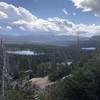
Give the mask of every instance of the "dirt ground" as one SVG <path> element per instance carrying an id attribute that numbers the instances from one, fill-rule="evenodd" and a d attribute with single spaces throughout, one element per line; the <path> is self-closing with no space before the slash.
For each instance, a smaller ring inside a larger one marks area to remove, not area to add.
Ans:
<path id="1" fill-rule="evenodd" d="M 36 86 L 42 89 L 43 89 L 49 85 L 53 83 L 49 81 L 48 76 L 41 78 L 32 78 L 31 80 L 33 87 L 35 85 Z"/>

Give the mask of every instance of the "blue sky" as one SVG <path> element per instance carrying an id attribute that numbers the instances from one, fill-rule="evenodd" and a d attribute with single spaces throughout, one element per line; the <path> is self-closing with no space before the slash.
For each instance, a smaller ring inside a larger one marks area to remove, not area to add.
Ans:
<path id="1" fill-rule="evenodd" d="M 79 9 L 76 9 L 76 8 L 71 1 L 72 0 L 0 0 L 0 1 L 15 5 L 15 6 L 19 7 L 19 6 L 23 7 L 27 9 L 32 13 L 37 16 L 39 17 L 46 18 L 51 17 L 55 17 L 66 18 L 75 22 L 76 23 L 91 24 L 100 24 L 100 18 L 98 17 L 92 16 L 94 15 L 90 12 L 84 13 Z M 62 8 L 63 9 L 65 8 L 70 15 L 68 16 L 67 16 L 62 12 Z M 72 13 L 77 13 L 77 15 L 75 16 L 72 15 Z"/>
<path id="2" fill-rule="evenodd" d="M 97 34 L 100 32 L 96 30 L 99 30 L 100 20 L 99 13 L 98 9 L 96 9 L 97 11 L 98 12 L 94 11 L 95 8 L 92 9 L 92 4 L 93 0 L 89 0 L 92 2 L 86 2 L 85 0 L 65 0 L 0 0 L 0 2 L 6 3 L 7 5 L 11 5 L 11 3 L 14 7 L 14 9 L 19 8 L 17 7 L 22 7 L 28 11 L 30 12 L 30 14 L 36 17 L 37 17 L 37 23 L 36 21 L 34 26 L 33 24 L 34 22 L 29 25 L 28 21 L 26 23 L 26 19 L 24 19 L 25 15 L 22 19 L 22 17 L 18 16 L 19 18 L 17 19 L 15 19 L 13 13 L 12 15 L 9 9 L 13 9 L 9 7 L 6 10 L 8 10 L 9 11 L 5 11 L 5 7 L 4 6 L 4 10 L 1 6 L 1 9 L 0 7 L 1 15 L 8 14 L 8 18 L 2 18 L 2 15 L 0 21 L 0 25 L 1 29 L 3 26 L 3 30 L 0 31 L 3 32 L 5 26 L 8 30 L 7 29 L 5 33 L 15 33 L 22 32 L 22 34 L 25 33 L 29 33 L 33 32 L 34 33 L 39 31 L 39 33 L 45 31 L 51 33 L 57 33 L 61 34 L 64 33 L 68 34 L 73 33 L 72 35 L 78 31 L 78 32 L 82 32 L 79 34 L 83 34 L 84 33 L 90 35 L 88 34 L 92 35 L 87 31 L 89 31 L 94 27 L 93 34 Z M 95 0 L 96 4 L 98 4 L 99 1 L 100 0 Z M 68 27 L 69 23 L 72 24 L 72 27 Z M 89 9 L 89 11 L 84 11 L 84 12 L 81 10 L 86 10 Z M 44 25 L 48 25 L 49 26 L 45 28 Z M 34 20 L 32 18 L 32 21 L 30 19 L 29 21 L 32 22 Z M 88 28 L 86 32 L 85 29 L 87 26 Z M 18 9 L 19 12 L 23 12 L 24 11 L 22 11 Z M 30 28 L 28 32 L 28 29 L 30 25 L 31 29 Z M 75 29 L 76 26 L 76 29 L 78 26 L 79 30 Z M 7 20 L 12 19 L 11 22 Z M 95 5 L 94 7 L 99 6 L 99 5 Z M 49 18 L 52 20 L 48 21 L 48 19 Z M 81 27 L 84 27 L 84 29 L 81 29 Z M 18 27 L 21 29 L 23 30 L 19 30 Z M 50 28 L 55 28 L 55 30 L 53 29 Z M 41 20 L 38 19 L 42 19 L 42 23 Z M 39 24 L 39 28 L 38 26 L 37 24 Z M 81 26 L 80 28 L 80 24 L 82 24 Z M 40 27 L 44 27 L 43 29 Z M 93 24 L 94 24 L 96 25 L 93 26 Z M 22 22 L 23 19 L 24 22 Z M 17 25 L 16 22 L 16 20 L 17 21 Z M 13 23 L 12 24 L 8 24 L 11 23 Z M 54 27 L 51 27 L 53 26 L 54 24 Z M 57 26 L 57 27 L 55 26 L 56 24 Z M 75 32 L 72 31 L 76 30 L 75 31 Z M 17 18 L 16 14 L 15 15 Z M 20 23 L 18 23 L 19 22 L 20 20 Z M 60 25 L 58 24 L 61 23 Z M 2 6 L 2 4 L 0 5 Z M 52 26 L 50 26 L 51 24 Z M 24 33 L 23 31 L 24 29 Z M 6 23 L 7 22 L 9 23 Z M 13 24 L 14 23 L 14 26 Z M 97 32 L 94 32 L 95 31 Z"/>

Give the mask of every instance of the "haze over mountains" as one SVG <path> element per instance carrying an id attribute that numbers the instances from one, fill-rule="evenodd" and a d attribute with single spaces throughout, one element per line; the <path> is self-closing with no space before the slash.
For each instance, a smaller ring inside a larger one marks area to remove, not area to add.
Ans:
<path id="1" fill-rule="evenodd" d="M 66 36 L 62 35 L 64 36 L 50 35 L 32 35 L 18 36 L 9 36 L 5 35 L 7 36 L 2 35 L 1 38 L 6 39 L 6 43 L 12 43 L 21 44 L 25 43 L 30 44 L 43 44 L 50 45 L 65 46 L 69 46 L 77 43 L 77 36 Z M 79 37 L 80 42 L 80 46 L 83 47 L 92 47 L 90 46 L 95 47 L 100 47 L 100 36 L 96 35 L 98 36 L 94 36 L 90 38 L 86 37 Z"/>
<path id="2" fill-rule="evenodd" d="M 64 46 L 68 46 L 74 44 L 78 43 L 77 42 L 77 36 L 70 36 L 72 35 L 68 36 L 62 35 L 63 36 L 56 35 L 52 35 L 46 34 L 48 35 L 44 34 L 45 35 L 41 34 L 43 35 L 34 34 L 36 35 L 31 34 L 30 35 L 18 36 L 4 35 L 0 35 L 1 40 L 2 39 L 5 39 L 6 41 L 6 43 L 12 43 L 21 44 L 25 43 L 30 44 L 42 44 L 51 45 Z M 98 47 L 100 43 L 100 36 L 94 36 L 90 38 L 86 37 L 81 37 L 80 35 L 79 40 L 80 40 L 80 44 L 82 47 L 86 47 L 91 46 L 89 47 L 93 46 L 97 46 Z"/>

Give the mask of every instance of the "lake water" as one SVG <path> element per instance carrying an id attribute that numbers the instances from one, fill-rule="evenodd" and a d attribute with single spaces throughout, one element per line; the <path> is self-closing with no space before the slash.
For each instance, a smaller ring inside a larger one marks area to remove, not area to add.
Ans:
<path id="1" fill-rule="evenodd" d="M 94 47 L 89 47 L 85 48 L 80 48 L 83 50 L 96 50 L 96 48 Z"/>
<path id="2" fill-rule="evenodd" d="M 33 51 L 27 50 L 20 50 L 16 51 L 7 51 L 8 54 L 12 54 L 21 55 L 28 55 L 26 56 L 31 55 L 29 56 L 33 55 L 31 56 L 43 55 L 45 53 L 37 53 Z"/>

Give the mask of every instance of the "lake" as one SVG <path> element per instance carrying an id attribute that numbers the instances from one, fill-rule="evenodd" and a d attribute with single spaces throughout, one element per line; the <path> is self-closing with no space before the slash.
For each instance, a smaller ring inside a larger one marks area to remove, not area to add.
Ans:
<path id="1" fill-rule="evenodd" d="M 31 56 L 44 55 L 44 53 L 37 53 L 33 51 L 27 50 L 19 50 L 17 51 L 7 51 L 8 55 L 9 54 L 22 55 Z"/>

